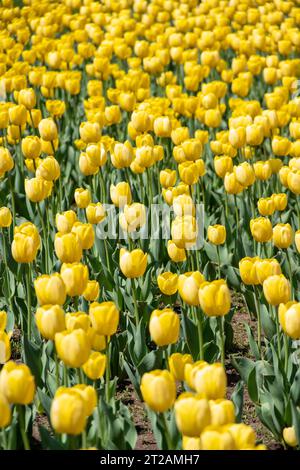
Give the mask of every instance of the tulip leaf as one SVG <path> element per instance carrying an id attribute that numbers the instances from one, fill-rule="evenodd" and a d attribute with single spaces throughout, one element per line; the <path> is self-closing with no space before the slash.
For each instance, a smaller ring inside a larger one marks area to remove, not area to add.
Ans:
<path id="1" fill-rule="evenodd" d="M 41 443 L 44 450 L 66 450 L 67 448 L 63 444 L 50 434 L 50 432 L 43 426 L 39 426 L 39 430 L 41 438 Z"/>
<path id="2" fill-rule="evenodd" d="M 233 392 L 231 396 L 231 400 L 233 401 L 235 408 L 236 423 L 240 423 L 242 419 L 243 410 L 244 398 L 244 386 L 242 381 L 240 380 L 236 385 Z"/>
<path id="3" fill-rule="evenodd" d="M 38 396 L 42 406 L 44 410 L 48 417 L 49 419 L 50 415 L 51 403 L 51 398 L 47 395 L 39 388 L 38 389 Z"/>
<path id="4" fill-rule="evenodd" d="M 298 444 L 299 447 L 300 443 L 300 410 L 298 406 L 297 407 L 292 399 L 291 401 L 292 420 L 292 424 L 295 430 L 296 435 Z"/>
<path id="5" fill-rule="evenodd" d="M 24 336 L 24 354 L 26 363 L 29 367 L 34 375 L 36 384 L 40 387 L 42 387 L 42 366 L 41 359 L 42 351 L 42 347 L 35 344 L 26 337 L 28 336 Z"/>
<path id="6" fill-rule="evenodd" d="M 236 370 L 238 371 L 243 381 L 247 384 L 250 373 L 252 372 L 255 367 L 255 363 L 251 360 L 247 358 L 243 357 L 236 357 L 238 358 L 231 357 L 231 361 Z"/>
<path id="7" fill-rule="evenodd" d="M 260 304 L 260 308 L 262 327 L 264 332 L 266 336 L 269 340 L 271 340 L 275 334 L 276 331 L 276 327 L 265 304 Z"/>
<path id="8" fill-rule="evenodd" d="M 300 403 L 300 368 L 298 368 L 298 369 L 295 376 L 290 390 L 291 396 L 295 404 L 299 405 Z"/>
<path id="9" fill-rule="evenodd" d="M 255 359 L 259 360 L 260 359 L 260 355 L 259 351 L 258 346 L 253 336 L 252 330 L 251 329 L 247 323 L 243 322 L 243 324 L 246 330 L 248 338 L 250 348 L 252 353 L 255 358 Z"/>

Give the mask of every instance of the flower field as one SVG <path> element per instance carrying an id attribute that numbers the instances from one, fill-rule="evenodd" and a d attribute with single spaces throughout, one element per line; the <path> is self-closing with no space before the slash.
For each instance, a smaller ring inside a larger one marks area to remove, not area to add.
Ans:
<path id="1" fill-rule="evenodd" d="M 96 450 L 233 450 L 300 449 L 300 200 L 300 0 L 147 0 L 2 0 L 0 9 L 0 449 Z M 142 443 L 141 428 L 146 429 L 152 445 Z"/>

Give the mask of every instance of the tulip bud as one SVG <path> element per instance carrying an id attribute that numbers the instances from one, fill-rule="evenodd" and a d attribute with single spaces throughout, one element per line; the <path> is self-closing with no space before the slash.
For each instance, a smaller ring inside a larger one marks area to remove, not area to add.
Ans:
<path id="1" fill-rule="evenodd" d="M 71 232 L 71 230 L 73 226 L 77 219 L 77 216 L 75 212 L 71 210 L 60 213 L 62 214 L 58 213 L 56 215 L 56 224 L 57 230 L 63 234 Z"/>
<path id="2" fill-rule="evenodd" d="M 243 423 L 239 423 L 237 424 L 227 424 L 226 428 L 232 436 L 234 440 L 235 449 L 240 450 L 250 448 L 255 448 L 256 436 L 254 430 L 249 426 Z"/>
<path id="3" fill-rule="evenodd" d="M 106 163 L 107 159 L 107 153 L 103 144 L 89 144 L 86 148 L 86 153 L 90 161 L 94 166 L 99 167 L 103 166 Z"/>
<path id="4" fill-rule="evenodd" d="M 37 230 L 35 226 L 28 222 L 26 222 L 15 228 L 14 234 L 14 238 L 12 244 L 11 249 L 14 260 L 19 263 L 30 263 L 36 258 L 37 252 L 40 247 L 40 238 Z"/>
<path id="5" fill-rule="evenodd" d="M 255 179 L 255 174 L 253 169 L 251 165 L 247 162 L 243 162 L 243 163 L 235 167 L 234 168 L 234 172 L 238 183 L 245 187 L 249 187 L 250 186 L 254 183 Z"/>
<path id="6" fill-rule="evenodd" d="M 160 347 L 175 343 L 178 341 L 180 325 L 179 318 L 177 314 L 170 308 L 166 308 L 162 310 L 154 310 L 151 315 L 149 325 L 149 329 L 152 340 Z"/>
<path id="7" fill-rule="evenodd" d="M 202 398 L 206 398 L 210 400 L 216 400 L 225 397 L 226 393 L 226 389 L 227 383 L 226 374 L 224 368 L 221 363 L 208 364 L 203 362 L 201 366 L 196 370 L 194 378 L 194 385 L 198 395 Z"/>
<path id="8" fill-rule="evenodd" d="M 292 228 L 290 224 L 284 224 L 280 223 L 282 224 L 278 224 L 273 227 L 273 241 L 274 245 L 278 248 L 285 249 L 289 247 L 292 244 L 293 240 L 293 232 Z"/>
<path id="9" fill-rule="evenodd" d="M 82 433 L 85 428 L 87 416 L 86 413 L 86 405 L 82 396 L 72 388 L 69 389 L 64 387 L 57 388 L 57 390 L 51 405 L 51 410 L 50 414 L 51 424 L 56 433 L 74 435 L 78 435 Z"/>
<path id="10" fill-rule="evenodd" d="M 216 245 L 220 245 L 225 243 L 226 237 L 226 230 L 225 226 L 221 225 L 214 225 L 208 227 L 207 236 L 208 234 L 208 240 L 212 243 Z"/>
<path id="11" fill-rule="evenodd" d="M 178 216 L 173 220 L 171 228 L 172 239 L 178 248 L 187 248 L 187 247 L 195 244 L 197 238 L 198 232 L 198 228 L 196 220 L 193 216 L 189 215 L 185 215 L 183 216 Z"/>
<path id="12" fill-rule="evenodd" d="M 283 429 L 283 438 L 287 445 L 291 447 L 297 447 L 298 443 L 297 437 L 296 435 L 295 428 L 293 427 L 287 427 Z"/>
<path id="13" fill-rule="evenodd" d="M 73 233 L 77 235 L 80 241 L 82 248 L 82 249 L 86 250 L 91 248 L 94 244 L 95 236 L 94 230 L 92 224 L 87 223 L 75 222 L 72 227 L 71 233 Z M 76 261 L 80 261 L 78 260 L 73 260 Z"/>
<path id="14" fill-rule="evenodd" d="M 19 105 L 23 105 L 28 109 L 30 110 L 35 107 L 36 103 L 36 96 L 33 88 L 31 88 L 21 89 L 18 95 L 18 101 Z"/>
<path id="15" fill-rule="evenodd" d="M 199 289 L 201 285 L 205 280 L 204 276 L 198 271 L 193 272 L 188 272 L 179 276 L 178 281 L 178 291 L 183 301 L 190 305 L 199 306 Z"/>
<path id="16" fill-rule="evenodd" d="M 42 119 L 39 123 L 38 127 L 40 135 L 40 136 L 43 140 L 47 142 L 56 140 L 58 135 L 57 127 L 53 119 L 51 118 L 45 118 L 47 119 Z"/>
<path id="17" fill-rule="evenodd" d="M 156 136 L 161 137 L 170 137 L 171 135 L 172 127 L 170 119 L 168 116 L 160 116 L 155 119 L 153 125 L 153 129 Z"/>
<path id="18" fill-rule="evenodd" d="M 10 359 L 11 355 L 11 351 L 10 340 L 8 334 L 5 332 L 0 330 L 0 364 L 4 364 Z"/>
<path id="19" fill-rule="evenodd" d="M 183 182 L 189 185 L 194 185 L 192 184 L 198 183 L 197 182 L 199 178 L 199 173 L 198 168 L 195 162 L 187 161 L 184 162 L 179 164 L 178 168 L 180 177 Z"/>
<path id="20" fill-rule="evenodd" d="M 91 203 L 87 206 L 86 210 L 86 214 L 88 222 L 91 224 L 97 224 L 104 220 L 106 216 L 105 214 L 105 210 L 103 206 L 100 202 L 96 203 Z"/>
<path id="21" fill-rule="evenodd" d="M 111 160 L 114 167 L 118 169 L 129 167 L 133 160 L 133 149 L 129 141 L 124 142 L 126 143 L 116 143 L 114 146 L 113 151 L 111 154 Z"/>
<path id="22" fill-rule="evenodd" d="M 287 195 L 284 193 L 280 193 L 278 194 L 274 194 L 271 196 L 273 200 L 275 210 L 282 211 L 286 209 L 287 203 Z"/>
<path id="23" fill-rule="evenodd" d="M 10 123 L 16 126 L 21 126 L 25 124 L 26 124 L 27 118 L 27 112 L 26 107 L 22 104 L 18 104 L 20 105 L 15 105 L 11 106 L 8 110 Z"/>
<path id="24" fill-rule="evenodd" d="M 258 259 L 256 263 L 255 262 L 256 274 L 259 282 L 262 286 L 263 283 L 268 277 L 281 274 L 281 268 L 279 262 L 274 258 L 270 259 Z"/>
<path id="25" fill-rule="evenodd" d="M 13 361 L 8 361 L 3 367 L 0 373 L 0 393 L 2 393 L 10 404 L 16 404 L 25 405 L 29 404 L 33 401 L 35 392 L 35 385 L 34 378 L 30 370 L 27 365 L 23 364 L 18 364 Z"/>
<path id="26" fill-rule="evenodd" d="M 207 399 L 202 399 L 190 393 L 182 393 L 176 401 L 174 407 L 176 423 L 179 431 L 184 435 L 190 437 L 194 437 L 199 436 L 204 429 L 211 424 L 211 416 L 209 403 Z"/>
<path id="27" fill-rule="evenodd" d="M 97 334 L 94 328 L 90 327 L 87 331 L 88 336 L 91 346 L 92 350 L 97 351 L 103 351 L 106 347 L 106 340 L 105 336 Z"/>
<path id="28" fill-rule="evenodd" d="M 268 179 L 272 176 L 272 167 L 269 161 L 258 161 L 253 164 L 253 166 L 256 178 L 259 180 L 265 181 Z"/>
<path id="29" fill-rule="evenodd" d="M 37 178 L 42 178 L 47 181 L 49 182 L 56 181 L 60 176 L 60 168 L 59 164 L 55 158 L 53 157 L 48 157 L 41 161 L 41 162 L 36 171 L 36 174 Z"/>
<path id="30" fill-rule="evenodd" d="M 233 438 L 226 426 L 208 426 L 201 434 L 200 438 L 200 442 L 201 450 L 215 450 L 213 451 L 220 450 L 235 450 L 235 443 Z"/>
<path id="31" fill-rule="evenodd" d="M 91 349 L 89 340 L 86 332 L 82 329 L 75 329 L 71 331 L 64 331 L 60 332 L 55 335 L 55 345 L 58 356 L 63 361 L 66 366 L 77 368 L 81 367 L 88 359 Z"/>
<path id="32" fill-rule="evenodd" d="M 116 186 L 112 184 L 110 187 L 110 196 L 112 201 L 115 206 L 119 207 L 123 207 L 127 204 L 131 204 L 132 198 L 130 187 L 128 183 L 126 182 L 121 182 L 116 185 Z"/>
<path id="33" fill-rule="evenodd" d="M 275 210 L 275 206 L 274 201 L 272 197 L 268 197 L 266 198 L 260 198 L 258 201 L 257 205 L 259 213 L 263 216 L 272 216 Z"/>
<path id="34" fill-rule="evenodd" d="M 290 300 L 291 292 L 290 284 L 283 274 L 278 275 L 274 275 L 267 278 L 263 283 L 263 289 L 265 297 L 268 303 L 275 306 L 281 303 L 286 303 Z"/>
<path id="35" fill-rule="evenodd" d="M 22 145 L 22 152 L 25 158 L 28 159 L 36 159 L 41 155 L 42 147 L 39 137 L 35 136 L 28 136 L 24 138 L 23 137 L 21 147 Z"/>
<path id="36" fill-rule="evenodd" d="M 167 188 L 175 185 L 177 177 L 176 175 L 176 171 L 174 170 L 169 169 L 165 169 L 161 171 L 160 172 L 159 178 L 160 180 L 160 184 L 165 188 Z"/>
<path id="37" fill-rule="evenodd" d="M 225 189 L 228 194 L 236 194 L 240 193 L 243 189 L 243 187 L 238 181 L 236 176 L 234 172 L 232 173 L 226 173 L 225 177 L 224 178 L 224 185 Z"/>
<path id="38" fill-rule="evenodd" d="M 142 110 L 140 111 L 134 111 L 131 116 L 131 121 L 133 126 L 137 132 L 142 133 L 147 132 L 150 128 L 150 121 L 149 116 L 147 112 Z"/>
<path id="39" fill-rule="evenodd" d="M 55 236 L 55 240 L 54 244 L 55 248 L 55 252 L 57 256 L 62 263 L 72 263 L 79 262 L 82 256 L 82 244 L 80 239 L 77 234 L 72 232 L 68 233 L 62 233 L 58 232 Z"/>
<path id="40" fill-rule="evenodd" d="M 229 311 L 231 306 L 231 301 L 230 292 L 226 283 L 223 279 L 210 282 L 204 282 L 200 285 L 199 292 L 199 297 L 200 305 L 204 313 L 209 316 L 222 316 L 226 315 Z"/>
<path id="41" fill-rule="evenodd" d="M 167 248 L 168 254 L 171 260 L 176 263 L 185 261 L 186 259 L 186 252 L 184 248 L 178 248 L 178 247 L 173 240 L 169 240 L 168 243 Z"/>
<path id="42" fill-rule="evenodd" d="M 261 261 L 259 257 L 246 257 L 242 259 L 241 259 L 239 263 L 240 276 L 244 284 L 249 285 L 257 285 L 260 283 L 257 275 L 257 271 L 256 267 L 258 262 Z"/>
<path id="43" fill-rule="evenodd" d="M 88 278 L 88 267 L 78 262 L 68 264 L 66 263 L 62 264 L 61 271 L 61 276 L 63 280 L 66 287 L 66 291 L 69 296 L 73 297 L 82 295 L 87 286 Z"/>
<path id="44" fill-rule="evenodd" d="M 55 305 L 53 304 L 63 305 L 66 299 L 66 290 L 65 285 L 61 277 L 58 273 L 50 275 L 44 275 L 40 276 L 34 281 L 34 285 L 35 291 L 39 304 L 42 305 L 50 304 Z"/>
<path id="45" fill-rule="evenodd" d="M 100 125 L 96 122 L 82 122 L 79 127 L 80 137 L 85 143 L 98 143 L 101 138 L 101 130 Z"/>
<path id="46" fill-rule="evenodd" d="M 152 372 L 146 373 L 142 376 L 141 385 L 140 387 L 143 399 L 150 408 L 156 412 L 164 412 L 173 406 L 176 398 L 176 386 L 175 381 L 170 372 L 166 370 L 153 370 Z"/>
<path id="47" fill-rule="evenodd" d="M 294 301 L 290 301 L 285 304 L 281 303 L 278 310 L 279 320 L 282 328 L 285 333 L 290 337 L 295 340 L 300 339 L 300 304 Z"/>
<path id="48" fill-rule="evenodd" d="M 44 305 L 38 308 L 35 317 L 37 327 L 43 337 L 49 340 L 54 340 L 55 334 L 64 330 L 65 328 L 65 317 L 63 309 L 58 305 Z"/>
<path id="49" fill-rule="evenodd" d="M 0 147 L 0 175 L 4 176 L 3 175 L 5 172 L 10 171 L 14 168 L 14 161 L 8 149 L 4 148 L 5 147 Z"/>
<path id="50" fill-rule="evenodd" d="M 88 280 L 87 286 L 83 293 L 83 297 L 88 301 L 94 301 L 98 299 L 99 295 L 100 288 L 99 283 L 95 280 L 90 280 L 89 282 Z"/>
<path id="51" fill-rule="evenodd" d="M 106 366 L 106 357 L 105 355 L 95 351 L 90 354 L 90 355 L 86 363 L 83 364 L 82 368 L 87 377 L 92 380 L 96 380 L 101 378 L 104 374 Z"/>
<path id="52" fill-rule="evenodd" d="M 224 178 L 226 174 L 227 173 L 231 173 L 233 169 L 233 164 L 232 160 L 233 159 L 228 156 L 216 156 L 214 159 L 214 168 L 216 173 L 220 178 Z"/>
<path id="53" fill-rule="evenodd" d="M 173 208 L 175 215 L 181 217 L 187 215 L 195 216 L 195 205 L 191 196 L 187 194 L 181 194 L 181 195 L 174 197 L 173 198 Z"/>
<path id="54" fill-rule="evenodd" d="M 238 148 L 244 147 L 244 146 L 246 142 L 246 132 L 244 127 L 239 127 L 237 128 L 233 128 L 229 130 L 229 134 L 228 138 L 229 142 L 233 147 Z"/>
<path id="55" fill-rule="evenodd" d="M 130 233 L 145 225 L 146 221 L 146 209 L 144 205 L 139 203 L 132 203 L 134 204 L 124 206 L 124 212 L 120 213 L 119 218 L 120 225 L 123 230 Z"/>
<path id="56" fill-rule="evenodd" d="M 177 292 L 178 286 L 178 275 L 174 273 L 168 272 L 164 272 L 157 277 L 157 280 L 158 286 L 161 292 L 166 295 L 173 295 Z"/>
<path id="57" fill-rule="evenodd" d="M 0 210 L 0 228 L 5 228 L 10 227 L 10 226 L 12 222 L 12 215 L 8 207 L 1 207 Z"/>
<path id="58" fill-rule="evenodd" d="M 34 177 L 36 178 L 29 179 L 25 179 L 25 191 L 26 195 L 30 201 L 35 202 L 39 202 L 45 199 L 50 196 L 52 191 L 53 185 L 52 181 L 48 181 L 40 177 Z"/>
<path id="59" fill-rule="evenodd" d="M 135 278 L 143 276 L 146 270 L 147 266 L 147 254 L 140 249 L 135 249 L 131 252 L 121 247 L 120 254 L 120 268 L 125 277 L 130 278 Z"/>
<path id="60" fill-rule="evenodd" d="M 209 402 L 211 414 L 211 424 L 216 426 L 220 426 L 231 423 L 235 422 L 235 410 L 233 402 L 229 400 L 223 399 L 218 399 L 216 400 L 210 400 Z"/>
<path id="61" fill-rule="evenodd" d="M 192 364 L 193 362 L 192 356 L 189 354 L 187 354 L 173 353 L 169 358 L 168 362 L 170 371 L 176 381 L 184 381 L 184 373 L 186 364 Z"/>
<path id="62" fill-rule="evenodd" d="M 92 325 L 95 331 L 100 335 L 107 336 L 111 336 L 115 334 L 117 330 L 119 322 L 119 312 L 114 302 L 108 301 L 110 302 L 101 302 L 103 303 L 94 302 L 90 304 L 89 313 Z"/>
<path id="63" fill-rule="evenodd" d="M 251 233 L 255 241 L 260 242 L 262 243 L 267 242 L 272 238 L 272 226 L 271 222 L 268 218 L 260 217 L 259 218 L 253 219 L 250 220 L 250 227 Z"/>
<path id="64" fill-rule="evenodd" d="M 5 396 L 1 391 L 0 393 L 0 429 L 7 427 L 11 422 L 11 410 L 9 404 Z"/>
<path id="65" fill-rule="evenodd" d="M 75 191 L 74 195 L 76 204 L 78 208 L 85 209 L 91 202 L 91 198 L 90 191 L 87 189 L 81 188 L 77 188 Z"/>

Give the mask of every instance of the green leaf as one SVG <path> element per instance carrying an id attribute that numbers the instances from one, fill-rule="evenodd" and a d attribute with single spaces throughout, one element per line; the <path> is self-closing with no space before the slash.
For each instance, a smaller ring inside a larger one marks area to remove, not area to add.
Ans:
<path id="1" fill-rule="evenodd" d="M 291 402 L 292 420 L 292 424 L 295 430 L 296 435 L 298 443 L 298 448 L 300 445 L 300 412 L 299 407 L 297 407 L 293 401 L 292 399 Z"/>
<path id="2" fill-rule="evenodd" d="M 255 367 L 255 363 L 251 360 L 247 358 L 241 357 L 235 358 L 231 357 L 231 362 L 235 368 L 239 373 L 243 381 L 247 384 L 250 373 L 252 372 Z"/>
<path id="3" fill-rule="evenodd" d="M 42 365 L 41 361 L 42 347 L 37 345 L 29 340 L 25 335 L 24 338 L 24 349 L 25 361 L 31 370 L 35 378 L 36 384 L 40 387 L 42 387 L 42 378 L 41 380 L 42 372 Z"/>
<path id="4" fill-rule="evenodd" d="M 239 381 L 236 385 L 233 392 L 231 396 L 231 400 L 233 401 L 235 408 L 236 423 L 240 423 L 242 419 L 243 410 L 244 398 L 244 386 L 242 381 Z"/>
<path id="5" fill-rule="evenodd" d="M 66 448 L 63 444 L 50 434 L 50 433 L 45 427 L 41 426 L 39 426 L 39 430 L 41 438 L 41 443 L 44 450 L 66 450 Z"/>
<path id="6" fill-rule="evenodd" d="M 44 410 L 48 417 L 50 417 L 51 403 L 51 398 L 47 395 L 39 388 L 38 389 L 38 396 Z"/>
<path id="7" fill-rule="evenodd" d="M 260 355 L 259 351 L 258 346 L 253 336 L 253 335 L 252 331 L 250 327 L 247 323 L 243 322 L 245 328 L 247 333 L 249 344 L 251 351 L 255 358 L 258 360 L 260 359 Z"/>

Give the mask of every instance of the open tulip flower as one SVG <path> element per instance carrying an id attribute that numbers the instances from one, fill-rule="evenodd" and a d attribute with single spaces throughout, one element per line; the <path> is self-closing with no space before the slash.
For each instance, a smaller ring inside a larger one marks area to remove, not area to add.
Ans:
<path id="1" fill-rule="evenodd" d="M 300 0 L 147 0 L 101 0 L 21 1 L 1 0 L 0 13 L 0 450 L 63 449 L 134 450 L 138 441 L 146 449 L 138 406 L 128 406 L 134 399 L 143 402 L 148 429 L 159 450 L 263 450 L 272 435 L 272 448 L 300 448 L 299 342 L 300 338 L 300 101 L 299 93 L 300 67 Z M 269 430 L 259 432 L 259 442 L 251 424 L 260 422 Z M 237 383 L 232 394 L 227 386 L 227 378 L 234 373 Z M 249 403 L 243 408 L 244 385 Z"/>

